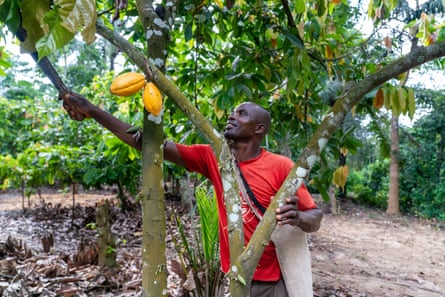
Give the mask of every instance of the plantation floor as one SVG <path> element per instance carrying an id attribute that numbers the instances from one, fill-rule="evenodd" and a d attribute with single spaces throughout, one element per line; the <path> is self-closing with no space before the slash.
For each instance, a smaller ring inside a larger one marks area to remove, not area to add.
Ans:
<path id="1" fill-rule="evenodd" d="M 123 213 L 117 209 L 112 209 L 113 232 L 121 241 L 118 250 L 119 267 L 101 270 L 94 264 L 94 231 L 84 227 L 89 222 L 94 222 L 94 204 L 101 199 L 113 199 L 115 195 L 110 192 L 90 192 L 76 195 L 74 209 L 71 195 L 54 192 L 46 192 L 42 195 L 43 201 L 33 195 L 28 211 L 23 212 L 21 196 L 15 192 L 0 193 L 0 295 L 7 296 L 140 296 L 141 277 L 140 272 L 141 263 L 139 255 L 141 239 L 140 213 Z M 443 224 L 405 217 L 386 216 L 383 212 L 368 210 L 346 203 L 340 215 L 325 214 L 321 229 L 309 237 L 312 259 L 314 283 L 314 296 L 319 297 L 351 296 L 360 297 L 412 296 L 419 297 L 445 297 L 445 229 Z M 169 223 L 167 241 L 169 251 L 167 255 L 169 271 L 168 288 L 171 296 L 186 296 L 186 275 L 181 269 L 171 239 L 176 231 Z M 42 237 L 53 236 L 54 245 L 48 253 L 42 252 Z M 177 202 L 167 202 L 167 209 L 170 213 L 172 208 L 182 208 Z M 188 213 L 182 209 L 182 214 Z"/>

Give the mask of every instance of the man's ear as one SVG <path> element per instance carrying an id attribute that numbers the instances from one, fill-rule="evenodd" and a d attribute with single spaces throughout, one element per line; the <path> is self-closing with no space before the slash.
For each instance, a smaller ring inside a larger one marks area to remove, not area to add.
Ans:
<path id="1" fill-rule="evenodd" d="M 264 134 L 265 132 L 266 126 L 263 124 L 258 124 L 256 127 L 255 132 L 260 134 Z"/>

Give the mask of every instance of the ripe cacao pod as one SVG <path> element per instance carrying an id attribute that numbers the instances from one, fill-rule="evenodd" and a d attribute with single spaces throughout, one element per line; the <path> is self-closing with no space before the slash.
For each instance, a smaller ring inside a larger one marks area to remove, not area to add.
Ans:
<path id="1" fill-rule="evenodd" d="M 142 74 L 133 72 L 128 72 L 120 75 L 115 78 L 112 83 L 110 87 L 110 92 L 115 95 L 122 96 L 131 96 L 135 94 L 143 88 L 146 83 L 145 77 Z"/>
<path id="2" fill-rule="evenodd" d="M 143 100 L 145 109 L 149 112 L 155 116 L 159 115 L 162 109 L 162 96 L 160 92 L 156 86 L 152 82 L 148 82 L 145 86 L 143 96 Z"/>
<path id="3" fill-rule="evenodd" d="M 337 168 L 333 174 L 333 184 L 343 189 L 344 189 L 347 179 L 349 172 L 348 164 Z"/>

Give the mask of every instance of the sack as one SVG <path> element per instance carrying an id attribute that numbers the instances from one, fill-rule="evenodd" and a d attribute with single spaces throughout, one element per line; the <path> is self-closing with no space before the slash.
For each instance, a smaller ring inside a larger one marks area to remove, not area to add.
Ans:
<path id="1" fill-rule="evenodd" d="M 280 266 L 289 297 L 313 297 L 311 258 L 307 242 L 306 233 L 297 227 L 289 225 L 277 225 L 271 237 L 272 241 L 274 242 Z"/>

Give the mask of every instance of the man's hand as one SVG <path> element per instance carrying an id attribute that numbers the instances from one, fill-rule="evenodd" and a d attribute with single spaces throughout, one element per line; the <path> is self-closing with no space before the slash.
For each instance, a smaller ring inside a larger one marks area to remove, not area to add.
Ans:
<path id="1" fill-rule="evenodd" d="M 68 113 L 72 120 L 81 121 L 87 118 L 92 118 L 88 110 L 92 109 L 89 101 L 80 95 L 76 93 L 66 92 L 68 93 L 59 94 L 59 98 L 63 101 L 63 107 Z"/>
<path id="2" fill-rule="evenodd" d="M 297 205 L 298 199 L 295 195 L 290 197 L 286 198 L 285 203 L 286 201 L 286 204 L 280 208 L 276 209 L 276 217 L 277 223 L 278 225 L 282 225 L 289 224 L 294 226 L 298 226 L 300 222 L 300 210 L 299 212 Z"/>
<path id="3" fill-rule="evenodd" d="M 297 226 L 305 232 L 314 232 L 319 230 L 321 221 L 323 216 L 323 212 L 318 208 L 308 209 L 304 211 L 300 211 L 297 206 L 298 198 L 295 196 L 286 198 L 286 204 L 281 207 L 276 209 L 276 219 L 278 225 L 283 225 L 287 224 Z"/>

